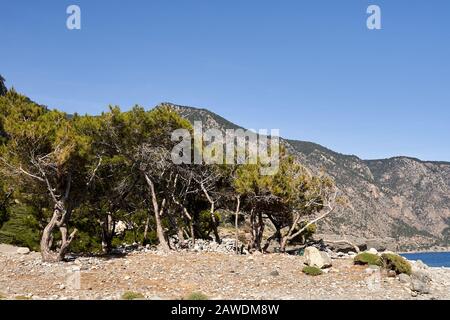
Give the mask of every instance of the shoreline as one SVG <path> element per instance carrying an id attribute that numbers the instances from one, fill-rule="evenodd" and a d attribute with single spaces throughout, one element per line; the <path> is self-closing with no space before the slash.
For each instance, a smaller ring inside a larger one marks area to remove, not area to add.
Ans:
<path id="1" fill-rule="evenodd" d="M 396 253 L 401 254 L 415 254 L 432 253 L 449 253 L 450 255 L 450 248 L 446 248 L 445 250 L 440 251 L 422 250 L 424 251 L 419 250 L 413 251 L 399 251 Z"/>

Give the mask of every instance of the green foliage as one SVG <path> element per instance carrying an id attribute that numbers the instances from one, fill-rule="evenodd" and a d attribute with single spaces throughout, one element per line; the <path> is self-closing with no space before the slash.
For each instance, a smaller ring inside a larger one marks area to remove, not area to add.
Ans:
<path id="1" fill-rule="evenodd" d="M 383 265 L 383 267 L 389 270 L 393 270 L 398 274 L 404 273 L 410 275 L 412 271 L 412 268 L 410 263 L 404 258 L 399 255 L 392 253 L 384 253 L 381 257 Z"/>
<path id="2" fill-rule="evenodd" d="M 40 231 L 40 226 L 37 217 L 41 214 L 36 209 L 30 206 L 20 205 L 16 205 L 10 208 L 10 219 L 4 224 L 0 230 L 0 243 L 5 243 L 20 246 L 27 247 L 35 251 L 39 251 Z"/>
<path id="3" fill-rule="evenodd" d="M 321 269 L 316 267 L 310 266 L 305 266 L 301 271 L 307 275 L 312 276 L 318 276 L 322 274 L 323 273 Z"/>
<path id="4" fill-rule="evenodd" d="M 278 173 L 272 176 L 260 174 L 264 164 L 225 166 L 173 166 L 169 153 L 177 142 L 171 141 L 171 133 L 178 128 L 192 131 L 192 125 L 167 104 L 149 111 L 137 106 L 124 113 L 115 105 L 99 116 L 79 115 L 69 116 L 64 113 L 41 106 L 10 89 L 0 99 L 0 169 L 1 189 L 24 205 L 13 205 L 7 200 L 0 209 L 0 241 L 26 246 L 36 250 L 39 242 L 39 235 L 52 217 L 69 211 L 70 220 L 63 223 L 70 234 L 75 228 L 79 231 L 69 247 L 72 252 L 100 252 L 103 243 L 106 250 L 123 242 L 158 243 L 156 220 L 161 220 L 160 230 L 168 237 L 182 231 L 206 238 L 216 229 L 222 218 L 219 211 L 235 205 L 237 194 L 242 201 L 240 209 L 243 216 L 251 212 L 259 216 L 259 228 L 262 236 L 264 225 L 262 213 L 272 221 L 278 230 L 285 230 L 293 224 L 294 235 L 289 241 L 299 238 L 303 241 L 316 233 L 316 225 L 312 225 L 300 234 L 295 234 L 307 223 L 304 218 L 320 211 L 326 206 L 326 195 L 334 186 L 332 181 L 324 175 L 315 176 L 282 149 Z M 120 221 L 126 223 L 128 229 L 120 235 L 114 234 L 113 225 Z M 59 228 L 55 227 L 52 235 L 55 240 L 51 249 L 58 250 L 58 241 L 63 239 Z M 159 206 L 161 219 L 155 219 L 154 206 Z M 209 210 L 210 206 L 216 209 L 213 220 Z M 148 231 L 144 240 L 144 230 Z"/>
<path id="5" fill-rule="evenodd" d="M 130 300 L 142 299 L 146 298 L 140 293 L 132 292 L 133 291 L 128 291 L 124 293 L 123 292 L 122 299 L 125 300 Z"/>
<path id="6" fill-rule="evenodd" d="M 293 242 L 297 242 L 304 243 L 308 240 L 311 239 L 316 232 L 317 230 L 317 225 L 315 224 L 311 224 L 302 232 L 295 238 L 291 241 Z M 294 228 L 294 232 L 301 229 L 306 226 L 309 222 L 307 221 L 303 221 L 298 224 L 298 226 Z"/>
<path id="7" fill-rule="evenodd" d="M 209 300 L 209 298 L 204 294 L 200 292 L 192 292 L 194 293 L 190 293 L 184 300 Z"/>
<path id="8" fill-rule="evenodd" d="M 214 224 L 212 220 L 211 214 L 209 210 L 202 210 L 198 215 L 198 232 L 203 236 L 201 237 L 207 238 L 213 230 Z M 222 219 L 221 215 L 216 211 L 214 214 L 217 225 L 221 223 Z"/>
<path id="9" fill-rule="evenodd" d="M 7 89 L 4 83 L 5 81 L 5 80 L 0 74 L 0 96 L 2 96 L 6 95 L 7 91 Z"/>
<path id="10" fill-rule="evenodd" d="M 372 265 L 381 266 L 382 264 L 381 258 L 378 255 L 367 252 L 363 252 L 361 253 L 360 253 L 354 257 L 354 264 L 359 265 Z"/>

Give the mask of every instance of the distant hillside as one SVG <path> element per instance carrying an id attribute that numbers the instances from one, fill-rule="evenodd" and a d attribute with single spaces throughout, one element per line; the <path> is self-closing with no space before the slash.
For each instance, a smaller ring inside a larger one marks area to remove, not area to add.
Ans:
<path id="1" fill-rule="evenodd" d="M 340 154 L 315 143 L 295 140 L 283 140 L 283 144 L 305 165 L 315 172 L 323 168 L 334 178 L 339 188 L 350 201 L 349 207 L 341 210 L 320 226 L 326 234 L 345 235 L 368 239 L 380 239 L 394 249 L 403 250 L 432 248 L 434 246 L 450 246 L 450 162 L 432 162 L 406 157 L 397 157 L 389 159 L 363 160 L 356 156 Z M 189 121 L 202 121 L 205 127 L 214 127 L 223 130 L 241 128 L 231 122 L 208 110 L 182 106 L 165 104 L 170 105 Z"/>

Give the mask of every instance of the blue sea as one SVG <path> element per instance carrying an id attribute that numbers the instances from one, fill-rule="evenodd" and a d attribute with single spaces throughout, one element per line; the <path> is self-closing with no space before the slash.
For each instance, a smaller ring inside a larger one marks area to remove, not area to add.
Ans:
<path id="1" fill-rule="evenodd" d="M 431 252 L 427 253 L 416 253 L 400 254 L 409 260 L 420 260 L 430 267 L 450 267 L 450 252 Z"/>

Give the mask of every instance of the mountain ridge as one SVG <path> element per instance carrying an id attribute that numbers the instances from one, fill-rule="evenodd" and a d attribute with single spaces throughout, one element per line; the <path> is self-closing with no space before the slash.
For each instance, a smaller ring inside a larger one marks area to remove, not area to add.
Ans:
<path id="1" fill-rule="evenodd" d="M 362 159 L 355 155 L 348 155 L 336 152 L 317 143 L 290 139 L 279 137 L 281 141 L 298 160 L 314 172 L 323 169 L 335 180 L 338 187 L 349 200 L 349 206 L 339 210 L 320 226 L 323 233 L 335 236 L 343 236 L 352 238 L 375 239 L 388 243 L 392 250 L 415 250 L 430 249 L 450 246 L 450 162 L 422 160 L 407 156 L 399 156 L 383 159 Z M 157 106 L 167 106 L 171 107 L 190 122 L 201 121 L 206 128 L 233 129 L 244 128 L 206 109 L 178 105 L 170 103 L 164 103 Z"/>

